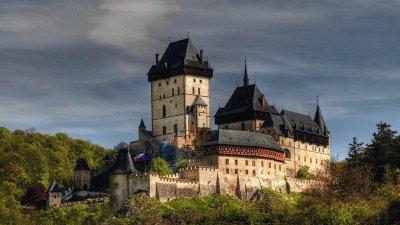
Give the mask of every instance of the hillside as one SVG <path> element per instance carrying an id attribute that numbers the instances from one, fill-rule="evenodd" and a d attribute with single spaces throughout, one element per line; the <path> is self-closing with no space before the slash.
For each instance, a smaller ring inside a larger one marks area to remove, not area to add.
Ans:
<path id="1" fill-rule="evenodd" d="M 73 179 L 73 170 L 76 164 L 77 158 L 85 158 L 91 169 L 95 169 L 101 166 L 105 158 L 113 157 L 115 151 L 110 151 L 102 147 L 83 140 L 70 138 L 67 134 L 59 133 L 55 135 L 42 134 L 37 132 L 17 130 L 13 132 L 3 127 L 0 127 L 0 221 L 8 221 L 16 223 L 24 217 L 21 213 L 20 207 L 22 202 L 25 204 L 35 204 L 37 202 L 31 202 L 32 198 L 26 199 L 26 191 L 29 186 L 32 189 L 38 188 L 39 189 L 47 188 L 54 178 L 61 187 L 71 187 Z M 35 201 L 39 201 L 44 196 L 33 196 Z"/>

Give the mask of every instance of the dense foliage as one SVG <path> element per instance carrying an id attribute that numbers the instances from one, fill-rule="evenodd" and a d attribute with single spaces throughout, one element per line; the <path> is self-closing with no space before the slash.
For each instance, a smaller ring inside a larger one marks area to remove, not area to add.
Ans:
<path id="1" fill-rule="evenodd" d="M 172 171 L 167 162 L 163 159 L 159 157 L 157 157 L 151 162 L 151 166 L 150 171 L 158 174 L 162 176 L 167 175 L 172 173 Z"/>
<path id="2" fill-rule="evenodd" d="M 114 156 L 114 151 L 107 150 L 100 146 L 92 144 L 87 141 L 72 138 L 65 134 L 61 133 L 54 135 L 41 134 L 37 132 L 17 130 L 12 132 L 3 127 L 0 127 L 0 220 L 2 223 L 19 224 L 23 224 L 26 217 L 21 212 L 21 201 L 24 200 L 24 204 L 36 204 L 43 196 L 44 186 L 46 189 L 54 178 L 61 187 L 71 187 L 73 178 L 73 170 L 76 164 L 77 158 L 85 158 L 92 170 L 101 167 L 106 157 L 110 158 Z"/>

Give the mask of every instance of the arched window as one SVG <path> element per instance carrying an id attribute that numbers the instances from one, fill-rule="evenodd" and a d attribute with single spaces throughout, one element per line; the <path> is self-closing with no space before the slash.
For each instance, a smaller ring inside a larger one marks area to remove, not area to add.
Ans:
<path id="1" fill-rule="evenodd" d="M 166 107 L 167 106 L 163 105 L 163 111 L 162 109 L 163 118 L 166 118 Z"/>
<path id="2" fill-rule="evenodd" d="M 291 159 L 291 155 L 289 150 L 288 149 L 284 149 L 285 155 L 286 160 L 290 160 Z"/>

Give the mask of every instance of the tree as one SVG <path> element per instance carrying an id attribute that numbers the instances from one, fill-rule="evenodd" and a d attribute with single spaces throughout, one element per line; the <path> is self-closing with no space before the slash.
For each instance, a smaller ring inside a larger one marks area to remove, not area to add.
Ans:
<path id="1" fill-rule="evenodd" d="M 188 161 L 187 159 L 183 159 L 179 161 L 176 165 L 176 171 L 178 171 L 183 168 L 186 168 L 188 165 Z"/>
<path id="2" fill-rule="evenodd" d="M 151 162 L 151 166 L 150 171 L 158 174 L 162 176 L 164 176 L 172 173 L 172 171 L 167 162 L 163 159 L 159 157 L 157 158 L 156 158 Z"/>
<path id="3" fill-rule="evenodd" d="M 115 147 L 114 145 L 114 150 L 118 152 L 120 150 L 130 149 L 129 148 L 129 144 L 128 144 L 125 142 L 122 142 L 118 143 Z"/>
<path id="4" fill-rule="evenodd" d="M 357 138 L 355 137 L 354 136 L 351 143 L 349 143 L 349 145 L 348 158 L 346 159 L 349 163 L 350 164 L 355 165 L 359 165 L 361 162 L 361 155 L 364 150 L 364 146 L 363 148 L 364 143 L 363 142 L 359 143 Z"/>
<path id="5" fill-rule="evenodd" d="M 24 197 L 23 200 L 24 204 L 39 205 L 37 204 L 41 201 L 40 200 L 44 199 L 46 189 L 43 184 L 39 183 L 35 183 L 33 184 L 32 184 L 28 187 Z"/>
<path id="6" fill-rule="evenodd" d="M 315 175 L 309 171 L 309 166 L 303 165 L 305 166 L 301 166 L 297 173 L 297 177 L 299 178 L 310 179 L 315 179 Z"/>

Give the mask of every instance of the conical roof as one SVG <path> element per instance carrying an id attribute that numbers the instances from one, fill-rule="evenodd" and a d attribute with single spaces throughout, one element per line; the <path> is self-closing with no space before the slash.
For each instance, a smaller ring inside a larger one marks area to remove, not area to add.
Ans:
<path id="1" fill-rule="evenodd" d="M 139 128 L 143 128 L 146 129 L 146 127 L 142 118 L 140 122 Z"/>
<path id="2" fill-rule="evenodd" d="M 88 171 L 90 170 L 88 165 L 85 159 L 81 158 L 79 160 L 78 158 L 77 164 L 74 170 L 75 171 L 81 170 Z"/>
<path id="3" fill-rule="evenodd" d="M 207 105 L 203 99 L 202 100 L 201 96 L 197 95 L 199 96 L 196 96 L 195 101 L 194 99 L 193 105 L 196 105 L 207 106 Z"/>
<path id="4" fill-rule="evenodd" d="M 125 173 L 131 173 L 136 172 L 135 168 L 134 167 L 132 159 L 128 149 L 120 149 L 118 153 L 117 158 L 115 162 L 114 167 L 112 173 L 116 174 Z"/>
<path id="5" fill-rule="evenodd" d="M 315 115 L 314 120 L 318 125 L 323 133 L 326 133 L 326 125 L 323 117 L 322 114 L 319 104 L 318 104 Z"/>

